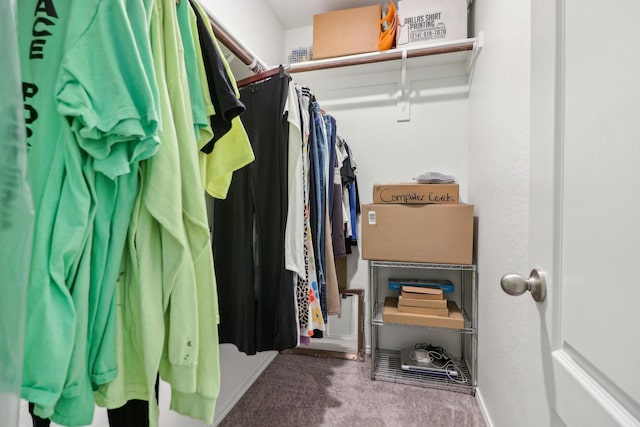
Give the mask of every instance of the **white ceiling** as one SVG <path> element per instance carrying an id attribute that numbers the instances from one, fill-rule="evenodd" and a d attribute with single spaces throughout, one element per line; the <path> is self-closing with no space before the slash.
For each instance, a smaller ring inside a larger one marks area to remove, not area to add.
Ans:
<path id="1" fill-rule="evenodd" d="M 388 5 L 388 1 L 374 0 L 265 0 L 281 23 L 286 30 L 294 28 L 310 26 L 313 24 L 313 15 L 337 10 L 353 8 L 379 4 L 384 7 L 384 5 Z"/>

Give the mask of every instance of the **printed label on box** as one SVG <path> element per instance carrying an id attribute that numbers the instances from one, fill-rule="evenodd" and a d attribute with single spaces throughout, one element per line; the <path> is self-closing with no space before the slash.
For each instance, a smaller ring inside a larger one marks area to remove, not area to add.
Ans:
<path id="1" fill-rule="evenodd" d="M 442 20 L 442 12 L 438 12 L 434 13 L 424 14 L 413 16 L 404 17 L 404 22 L 400 25 L 407 38 L 406 43 L 412 43 L 416 42 L 437 40 L 446 38 L 447 32 L 446 24 Z"/>
<path id="2" fill-rule="evenodd" d="M 368 223 L 371 225 L 375 225 L 376 223 L 376 212 L 374 211 L 370 211 L 368 214 Z"/>
<path id="3" fill-rule="evenodd" d="M 466 38 L 467 30 L 467 10 L 468 4 L 466 0 L 431 0 L 427 2 L 420 0 L 398 0 L 398 27 L 396 37 L 396 44 L 398 48 L 404 45 L 436 43 Z"/>

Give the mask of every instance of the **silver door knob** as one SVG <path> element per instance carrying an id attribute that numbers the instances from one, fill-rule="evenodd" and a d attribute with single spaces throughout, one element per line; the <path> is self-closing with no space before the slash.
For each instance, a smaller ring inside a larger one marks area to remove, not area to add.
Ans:
<path id="1" fill-rule="evenodd" d="M 530 274 L 529 278 L 526 278 L 521 275 L 515 274 L 507 274 L 502 277 L 500 282 L 502 288 L 507 294 L 517 296 L 529 291 L 536 302 L 543 302 L 546 296 L 546 281 L 544 272 L 543 272 L 538 269 L 533 269 Z"/>

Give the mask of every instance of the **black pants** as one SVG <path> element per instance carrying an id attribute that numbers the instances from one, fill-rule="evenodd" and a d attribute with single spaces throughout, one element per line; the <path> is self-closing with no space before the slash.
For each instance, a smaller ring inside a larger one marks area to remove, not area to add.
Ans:
<path id="1" fill-rule="evenodd" d="M 148 401 L 142 400 L 129 400 L 126 404 L 119 408 L 111 409 L 107 409 L 109 423 L 110 427 L 149 427 L 149 405 Z M 156 377 L 155 390 L 156 401 L 159 399 L 159 377 Z"/>
<path id="2" fill-rule="evenodd" d="M 141 400 L 129 400 L 126 404 L 119 408 L 113 409 L 108 409 L 108 418 L 110 427 L 149 427 L 149 405 L 147 401 Z M 33 427 L 50 427 L 50 420 L 41 418 L 34 414 L 34 404 L 29 401 L 29 409 L 32 419 Z M 156 399 L 158 399 L 159 389 L 159 380 L 156 379 L 155 389 Z"/>
<path id="3" fill-rule="evenodd" d="M 214 219 L 213 244 L 220 312 L 219 338 L 221 343 L 232 343 L 248 355 L 267 350 L 281 350 L 295 346 L 297 341 L 293 276 L 284 266 L 284 235 L 288 205 L 287 186 L 288 118 L 283 113 L 289 82 L 289 76 L 274 76 L 268 80 L 241 89 L 241 100 L 247 108 L 241 119 L 249 136 L 255 156 L 254 162 L 234 173 L 227 199 L 214 201 L 213 215 Z"/>
<path id="4" fill-rule="evenodd" d="M 142 400 L 130 400 L 122 407 L 108 410 L 108 415 L 109 425 L 112 427 L 149 427 L 149 402 Z"/>
<path id="5" fill-rule="evenodd" d="M 149 406 L 147 401 L 139 400 L 130 400 L 122 407 L 108 410 L 108 418 L 110 427 L 149 427 Z M 34 404 L 29 402 L 29 411 L 31 415 L 33 427 L 49 427 L 51 423 L 49 419 L 44 419 L 39 417 L 33 413 Z"/>
<path id="6" fill-rule="evenodd" d="M 50 420 L 41 418 L 34 414 L 34 407 L 35 405 L 33 403 L 29 402 L 29 412 L 32 418 L 32 423 L 33 427 L 49 427 L 50 425 Z"/>

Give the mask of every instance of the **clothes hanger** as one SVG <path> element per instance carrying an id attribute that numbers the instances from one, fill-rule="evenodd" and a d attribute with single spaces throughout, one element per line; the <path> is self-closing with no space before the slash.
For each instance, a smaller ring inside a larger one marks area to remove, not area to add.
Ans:
<path id="1" fill-rule="evenodd" d="M 279 66 L 256 74 L 252 76 L 240 80 L 236 82 L 238 88 L 240 88 L 262 80 L 264 80 L 278 74 L 281 79 L 286 76 L 285 70 L 285 66 L 279 64 Z"/>

